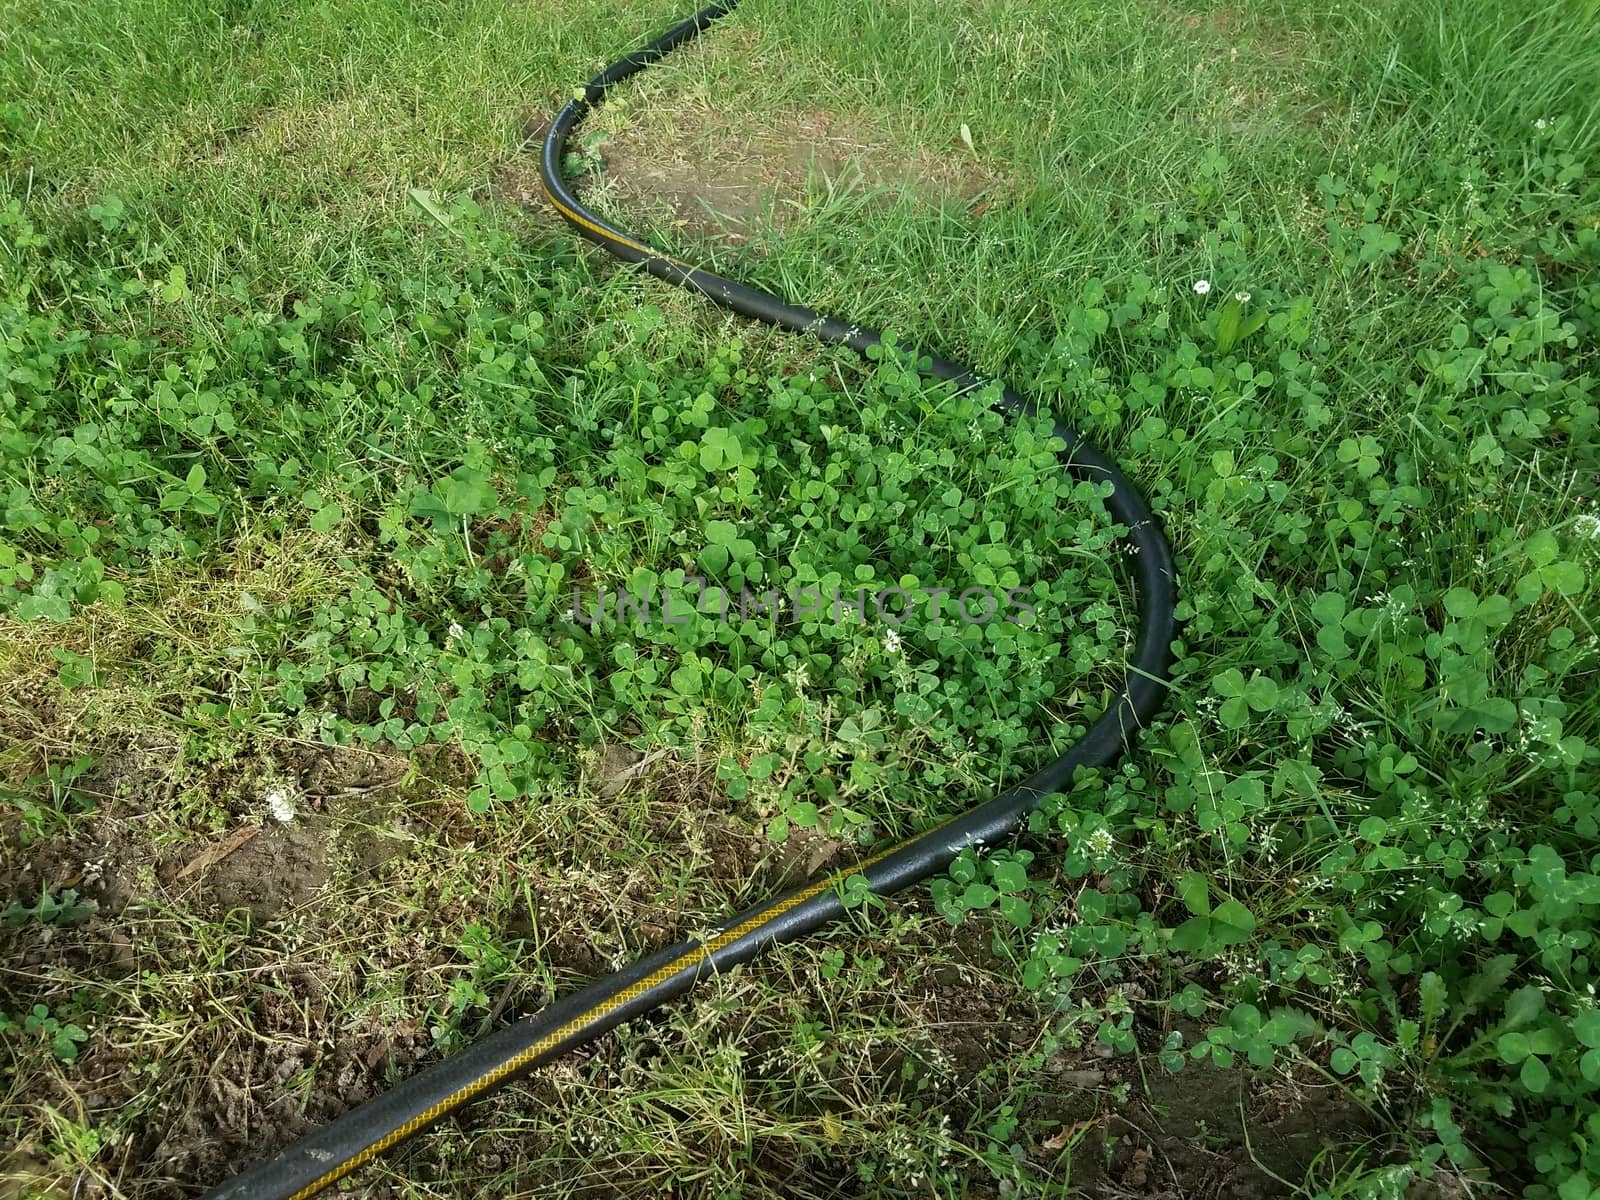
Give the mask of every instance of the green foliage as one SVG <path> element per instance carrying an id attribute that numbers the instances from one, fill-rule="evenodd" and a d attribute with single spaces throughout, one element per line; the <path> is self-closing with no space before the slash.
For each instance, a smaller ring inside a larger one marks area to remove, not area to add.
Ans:
<path id="1" fill-rule="evenodd" d="M 358 582 L 318 612 L 247 612 L 236 620 L 236 646 L 262 705 L 296 716 L 304 733 L 335 742 L 457 743 L 481 764 L 472 808 L 533 795 L 570 771 L 571 749 L 633 727 L 657 742 L 693 748 L 739 733 L 722 777 L 770 815 L 775 837 L 796 823 L 870 838 L 873 822 L 926 810 L 928 782 L 998 780 L 1066 745 L 1079 727 L 1044 719 L 1061 671 L 1116 670 L 1111 643 L 1123 621 L 1114 580 L 1098 563 L 1115 532 L 1095 517 L 1094 488 L 1060 476 L 1048 425 L 1008 425 L 982 396 L 940 397 L 899 354 L 889 354 L 850 398 L 804 376 L 754 375 L 736 343 L 702 357 L 647 309 L 581 324 L 570 300 L 595 282 L 570 269 L 520 278 L 522 260 L 501 240 L 502 263 L 411 297 L 411 281 L 375 279 L 278 313 L 225 319 L 218 338 L 180 347 L 74 329 L 12 301 L 10 342 L 46 348 L 9 372 L 9 405 L 0 420 L 10 497 L 0 529 L 9 569 L 0 596 L 22 620 L 68 621 L 82 604 L 125 602 L 119 578 L 155 557 L 202 561 L 224 552 L 246 521 L 329 539 Z M 1030 623 L 965 624 L 931 598 L 906 615 L 902 644 L 862 617 L 862 595 L 954 585 L 1027 588 Z M 740 593 L 816 596 L 815 611 L 748 611 Z M 678 355 L 674 374 L 613 350 L 621 339 Z M 87 684 L 91 664 L 63 651 L 62 684 Z M 1050 567 L 1057 546 L 1079 548 L 1064 570 Z M 563 423 L 545 414 L 585 396 Z M 858 610 L 835 620 L 833 596 Z M 623 588 L 639 607 L 617 613 Z M 548 328 L 566 349 L 549 354 Z"/>
<path id="2" fill-rule="evenodd" d="M 0 783 L 0 800 L 17 810 L 20 816 L 19 836 L 23 844 L 33 844 L 70 827 L 75 819 L 95 809 L 95 800 L 80 789 L 78 783 L 94 766 L 93 756 L 81 755 L 68 762 L 47 761 L 43 775 L 31 775 L 16 789 Z M 55 656 L 63 664 L 57 678 L 63 688 L 78 687 L 89 679 L 92 665 L 87 658 L 69 651 L 63 651 Z"/>
<path id="3" fill-rule="evenodd" d="M 32 922 L 67 925 L 81 921 L 97 912 L 95 901 L 81 902 L 77 890 L 67 887 L 58 894 L 42 890 L 37 901 L 29 906 L 19 899 L 11 901 L 1 918 L 7 927 Z"/>
<path id="4" fill-rule="evenodd" d="M 509 978 L 517 971 L 516 954 L 502 944 L 495 932 L 479 924 L 470 924 L 462 930 L 459 953 L 467 962 L 466 969 L 453 975 L 443 995 L 429 1014 L 428 1026 L 436 1043 L 448 1049 L 458 1048 L 472 1041 L 478 1024 L 471 1019 L 474 1015 L 480 1020 L 491 1010 Z"/>
<path id="5" fill-rule="evenodd" d="M 1446 1168 L 1567 1200 L 1600 1186 L 1600 1042 L 1594 938 L 1600 904 L 1600 642 L 1599 190 L 1579 10 L 1377 5 L 1319 9 L 1280 42 L 1319 47 L 1289 70 L 1185 51 L 1140 8 L 1023 5 L 1037 38 L 925 23 L 828 21 L 767 6 L 768 38 L 827 68 L 839 112 L 900 103 L 905 126 L 979 129 L 978 146 L 1014 143 L 983 206 L 834 205 L 756 239 L 741 273 L 984 365 L 1111 449 L 1148 490 L 1178 549 L 1182 624 L 1168 713 L 1115 768 L 1087 772 L 1033 814 L 1026 848 L 962 855 L 930 890 L 946 921 L 982 921 L 1024 987 L 1115 1051 L 1147 1053 L 1168 1070 L 1310 1062 L 1387 1119 L 1392 1139 L 1373 1194 Z M 240 729 L 410 753 L 444 745 L 468 764 L 467 808 L 494 814 L 570 787 L 586 747 L 633 740 L 707 764 L 732 809 L 780 843 L 805 830 L 869 844 L 992 794 L 1065 748 L 1113 699 L 1132 621 L 1096 488 L 1063 479 L 1047 422 L 1004 422 L 989 401 L 925 383 L 903 346 L 862 367 L 782 338 L 736 341 L 722 325 L 691 326 L 654 285 L 522 235 L 477 186 L 504 133 L 461 135 L 431 58 L 407 83 L 403 108 L 471 161 L 414 161 L 383 136 L 389 174 L 374 182 L 317 166 L 219 186 L 192 152 L 259 115 L 213 88 L 231 25 L 149 6 L 74 39 L 90 68 L 54 71 L 61 40 L 30 25 L 7 42 L 0 142 L 0 611 L 48 652 L 50 700 L 77 703 L 198 648 L 166 630 L 123 659 L 84 633 L 101 617 L 134 618 L 171 578 L 225 569 L 242 547 L 308 547 L 330 587 L 238 600 L 167 717 L 197 738 Z M 1024 588 L 1034 619 L 968 626 L 921 603 L 903 626 L 740 605 L 740 593 L 944 587 Z M 468 1039 L 519 964 L 475 924 L 426 1022 L 442 1044 Z M 92 809 L 85 758 L 10 771 L 23 842 L 54 836 Z M 358 28 L 338 56 L 276 44 L 250 65 L 266 95 L 324 58 L 358 75 L 393 52 Z M 457 98 L 526 90 L 528 50 L 571 58 L 561 39 L 487 37 L 462 16 L 475 46 L 516 45 L 494 88 L 450 80 Z M 1025 1175 L 1021 1106 L 1005 1102 L 974 1119 L 1007 1186 Z M 70 1063 L 84 1032 L 47 1008 L 4 1025 Z M 70 890 L 7 909 L 8 923 L 73 922 L 89 913 Z M 99 119 L 176 130 L 172 147 L 117 126 L 135 161 L 102 164 Z M 889 70 L 890 25 L 923 42 L 927 73 Z M 334 10 L 282 23 L 347 43 Z M 100 59 L 138 20 L 151 54 Z M 162 46 L 191 65 L 155 87 Z M 853 879 L 846 906 L 886 908 Z M 585 141 L 576 165 L 602 172 L 598 141 Z M 621 588 L 653 612 L 616 610 Z"/>
<path id="6" fill-rule="evenodd" d="M 80 1046 L 89 1039 L 86 1031 L 74 1023 L 61 1021 L 45 1004 L 37 1004 L 19 1021 L 0 1013 L 0 1035 L 15 1037 L 19 1031 L 24 1038 L 42 1040 L 56 1059 L 63 1063 L 70 1063 L 76 1060 Z"/>
<path id="7" fill-rule="evenodd" d="M 1031 852 L 1023 850 L 996 853 L 981 859 L 966 850 L 951 867 L 949 880 L 937 879 L 932 884 L 934 902 L 952 924 L 959 924 L 967 913 L 994 910 L 1019 931 L 1027 930 L 1033 923 L 1032 908 L 1027 897 L 1033 886 L 1026 871 L 1035 858 Z"/>
<path id="8" fill-rule="evenodd" d="M 1120 331 L 1124 344 L 1149 342 L 1158 369 L 1130 377 L 1126 440 L 1189 498 L 1169 520 L 1185 556 L 1177 715 L 1144 736 L 1143 756 L 1044 804 L 1032 828 L 1060 837 L 1059 871 L 1098 883 L 1085 891 L 1031 879 L 1023 985 L 1064 998 L 1120 978 L 1126 954 L 1226 962 L 1228 982 L 1212 990 L 1189 985 L 1162 1003 L 1209 1024 L 1191 1047 L 1174 1031 L 1159 1054 L 1170 1070 L 1191 1059 L 1266 1066 L 1288 1053 L 1314 1056 L 1415 1137 L 1413 1171 L 1428 1175 L 1443 1159 L 1468 1172 L 1519 1158 L 1562 1195 L 1587 1195 L 1585 1179 L 1600 1179 L 1594 963 L 1596 795 L 1600 778 L 1594 694 L 1597 520 L 1582 504 L 1526 490 L 1532 455 L 1545 455 L 1559 480 L 1593 479 L 1597 466 L 1593 296 L 1581 275 L 1555 265 L 1541 285 L 1530 265 L 1448 258 L 1429 264 L 1441 286 L 1459 286 L 1464 316 L 1406 362 L 1380 365 L 1379 384 L 1398 398 L 1390 411 L 1356 427 L 1329 406 L 1321 360 L 1338 353 L 1302 297 L 1257 296 L 1270 316 L 1245 331 L 1243 299 L 1224 299 L 1210 343 L 1171 332 L 1166 314 L 1143 314 Z M 934 894 L 951 920 L 995 907 L 1001 896 L 977 860 L 961 860 Z M 1350 271 L 1383 271 L 1404 242 L 1370 222 L 1356 226 Z M 1556 252 L 1571 271 L 1600 262 L 1595 239 L 1582 235 Z M 1335 221 L 1361 193 L 1353 181 L 1322 181 Z M 1092 288 L 1087 301 L 1108 313 L 1131 312 L 1146 294 L 1138 282 L 1126 303 Z M 1172 412 L 1211 414 L 1186 429 Z"/>

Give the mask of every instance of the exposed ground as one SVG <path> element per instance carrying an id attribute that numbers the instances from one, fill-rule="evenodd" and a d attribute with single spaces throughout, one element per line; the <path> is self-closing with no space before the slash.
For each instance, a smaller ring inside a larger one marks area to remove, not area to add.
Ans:
<path id="1" fill-rule="evenodd" d="M 821 202 L 854 195 L 907 194 L 920 204 L 954 203 L 971 209 L 1000 183 L 976 157 L 964 158 L 957 149 L 908 153 L 864 114 L 843 115 L 823 110 L 779 111 L 732 125 L 712 108 L 682 112 L 661 108 L 647 111 L 648 119 L 586 142 L 586 153 L 599 159 L 585 198 L 591 203 L 688 236 L 723 238 L 734 244 L 748 239 L 753 228 L 781 228 Z"/>
<path id="2" fill-rule="evenodd" d="M 484 1009 L 445 1044 L 538 1007 L 556 993 L 834 861 L 841 847 L 817 836 L 774 846 L 741 821 L 704 771 L 608 747 L 592 757 L 583 790 L 484 839 L 443 779 L 406 777 L 401 756 L 280 744 L 247 748 L 243 757 L 294 806 L 289 822 L 271 816 L 264 801 L 142 746 L 100 755 L 108 770 L 76 781 L 98 812 L 46 846 L 7 845 L 0 883 L 9 897 L 72 893 L 80 914 L 6 934 L 7 1007 L 62 1006 L 87 991 L 102 997 L 93 1040 L 67 1072 L 41 1061 L 10 1079 L 14 1100 L 90 1127 L 117 1127 L 98 1168 L 67 1180 L 47 1150 L 48 1122 L 3 1165 L 15 1195 L 182 1195 L 345 1110 L 442 1053 L 428 1024 L 451 980 L 469 979 Z M 1284 1195 L 1313 1162 L 1371 1130 L 1371 1120 L 1337 1086 L 1311 1073 L 1161 1072 L 1144 1051 L 1124 1055 L 1083 1040 L 1016 986 L 981 922 L 953 931 L 915 895 L 879 917 L 712 984 L 672 1012 L 607 1039 L 390 1159 L 364 1194 L 405 1194 L 399 1178 L 461 1187 L 525 1186 L 580 1149 L 583 1167 L 559 1166 L 558 1190 L 581 1196 L 632 1196 L 693 1163 L 748 1195 L 877 1195 L 868 1167 L 914 1192 L 923 1166 L 895 1142 L 902 1122 L 922 1126 L 966 1195 L 1002 1195 L 960 1155 L 952 1130 L 996 1117 L 1008 1123 L 1005 1144 L 1043 1177 L 1104 1197 L 1260 1197 Z M 225 833 L 152 836 L 150 813 L 175 789 L 231 795 Z M 672 1121 L 672 1142 L 659 1144 L 653 1113 Z"/>

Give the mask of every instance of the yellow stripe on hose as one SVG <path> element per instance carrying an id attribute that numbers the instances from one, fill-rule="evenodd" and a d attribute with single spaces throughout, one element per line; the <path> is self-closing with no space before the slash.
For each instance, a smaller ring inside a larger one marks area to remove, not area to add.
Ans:
<path id="1" fill-rule="evenodd" d="M 689 264 L 629 238 L 592 221 L 583 214 L 560 201 L 546 183 L 543 187 L 548 200 L 567 220 L 612 243 L 672 264 L 686 271 L 697 269 Z"/>
<path id="2" fill-rule="evenodd" d="M 867 869 L 951 822 L 947 821 L 887 849 L 794 894 L 765 911 L 703 943 L 688 946 L 684 952 L 643 979 L 603 1001 L 587 1013 L 568 1022 L 358 1152 L 293 1195 L 289 1200 L 305 1200 L 373 1158 L 529 1065 L 575 1033 L 670 979 L 684 969 L 684 961 L 698 954 L 711 955 L 758 931 L 761 927 Z M 568 216 L 576 216 L 559 204 Z"/>

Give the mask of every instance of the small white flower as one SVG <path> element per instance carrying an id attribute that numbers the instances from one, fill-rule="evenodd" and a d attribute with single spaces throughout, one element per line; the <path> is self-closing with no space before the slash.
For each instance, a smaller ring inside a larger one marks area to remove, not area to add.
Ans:
<path id="1" fill-rule="evenodd" d="M 1534 122 L 1536 130 L 1543 131 L 1549 127 L 1550 122 L 1544 118 L 1539 118 Z"/>
<path id="2" fill-rule="evenodd" d="M 1107 828 L 1099 827 L 1091 832 L 1087 840 L 1088 849 L 1097 857 L 1105 857 L 1110 853 L 1114 845 L 1114 837 Z"/>
<path id="3" fill-rule="evenodd" d="M 1196 294 L 1203 296 L 1208 294 L 1211 290 L 1212 285 L 1209 280 L 1201 278 L 1195 281 L 1193 285 L 1193 289 Z"/>
<path id="4" fill-rule="evenodd" d="M 1590 539 L 1600 539 L 1600 518 L 1595 515 L 1585 513 L 1575 519 L 1572 528 L 1575 535 Z"/>
<path id="5" fill-rule="evenodd" d="M 1234 293 L 1234 300 L 1242 304 L 1247 303 L 1251 300 L 1251 294 L 1247 291 L 1238 291 Z"/>
<path id="6" fill-rule="evenodd" d="M 447 631 L 449 639 L 453 641 L 460 641 L 465 639 L 466 634 L 464 629 L 458 622 L 452 622 Z"/>
<path id="7" fill-rule="evenodd" d="M 890 653 L 899 653 L 901 648 L 901 638 L 897 631 L 891 628 L 885 632 L 883 642 L 885 650 Z"/>
<path id="8" fill-rule="evenodd" d="M 271 816 L 280 823 L 287 824 L 293 821 L 296 813 L 294 799 L 289 789 L 281 783 L 268 790 L 264 798 L 267 809 Z"/>

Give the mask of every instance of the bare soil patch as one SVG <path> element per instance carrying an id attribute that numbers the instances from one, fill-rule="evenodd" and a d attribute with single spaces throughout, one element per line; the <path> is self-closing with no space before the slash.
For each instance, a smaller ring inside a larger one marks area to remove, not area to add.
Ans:
<path id="1" fill-rule="evenodd" d="M 1100 1175 L 1097 1194 L 1108 1198 L 1134 1196 L 1163 1200 L 1263 1200 L 1294 1195 L 1309 1166 L 1322 1154 L 1372 1129 L 1369 1117 L 1337 1088 L 1307 1073 L 1282 1074 L 1192 1064 L 1177 1076 L 1156 1071 L 1131 1111 L 1107 1111 L 1098 1134 Z"/>
<path id="2" fill-rule="evenodd" d="M 997 172 L 956 147 L 944 152 L 898 142 L 866 116 L 824 110 L 787 110 L 763 116 L 735 116 L 690 104 L 677 110 L 649 109 L 624 123 L 603 125 L 587 144 L 593 169 L 582 182 L 591 202 L 609 205 L 650 222 L 689 234 L 743 242 L 766 222 L 782 226 L 831 193 L 909 195 L 916 203 L 933 207 L 948 203 L 969 206 L 1001 183 Z"/>
<path id="3" fill-rule="evenodd" d="M 110 1191 L 31 1134 L 9 1166 L 42 1195 L 181 1197 L 330 1120 L 441 1055 L 437 1023 L 457 1019 L 466 1037 L 528 1012 L 623 961 L 847 859 L 851 850 L 813 831 L 774 846 L 719 786 L 713 764 L 609 743 L 587 752 L 580 791 L 488 824 L 465 817 L 458 795 L 414 790 L 411 774 L 450 779 L 461 767 L 444 748 L 417 755 L 409 773 L 394 755 L 279 743 L 184 777 L 174 790 L 166 749 L 106 760 L 104 809 L 66 834 L 29 847 L 10 839 L 2 881 L 11 896 L 75 884 L 94 911 L 59 925 L 26 924 L 0 935 L 0 1007 L 15 1014 L 40 1003 L 89 1030 L 76 1062 L 18 1058 L 0 1083 L 13 1104 L 76 1114 L 110 1139 L 97 1161 L 119 1190 Z M 746 1065 L 726 1096 L 697 1081 L 668 1123 L 690 1131 L 677 1154 L 723 1162 L 735 1149 L 717 1139 L 723 1106 L 752 1107 L 775 1130 L 754 1142 L 749 1196 L 870 1196 L 874 1185 L 857 1174 L 862 1144 L 805 1145 L 780 1132 L 800 1121 L 897 1122 L 931 1104 L 961 1130 L 1021 1094 L 1015 1149 L 1041 1172 L 1069 1173 L 1074 1195 L 1155 1199 L 1283 1196 L 1333 1135 L 1363 1128 L 1363 1117 L 1334 1090 L 1289 1076 L 1191 1068 L 1175 1078 L 1089 1041 L 1036 1059 L 1055 1018 L 990 949 L 995 928 L 973 921 L 951 930 L 916 890 L 892 902 L 895 929 L 829 939 L 850 966 L 836 978 L 803 966 L 807 955 L 791 951 L 707 985 L 687 1001 L 609 1037 L 414 1143 L 394 1167 L 449 1194 L 546 1184 L 582 1195 L 639 1195 L 659 1185 L 661 1161 L 633 1150 L 578 1152 L 572 1139 L 613 1112 L 649 1110 L 665 1070 L 697 1071 L 732 1046 Z M 470 926 L 486 927 L 515 957 L 512 971 L 486 983 L 487 1002 L 453 1019 L 442 1006 L 452 981 L 472 972 L 458 940 Z M 227 826 L 153 843 L 147 808 L 205 785 Z M 796 1020 L 815 1021 L 835 1108 L 810 1112 L 796 1088 L 815 1063 L 795 1056 Z M 286 824 L 261 813 L 262 779 L 292 784 L 298 811 Z M 999 1198 L 1002 1190 L 983 1167 L 961 1168 L 963 1195 Z M 364 1194 L 389 1195 L 388 1185 L 368 1175 Z M 236 781 L 240 759 L 254 761 L 247 786 Z M 593 1185 L 573 1186 L 578 1170 L 597 1172 Z"/>

